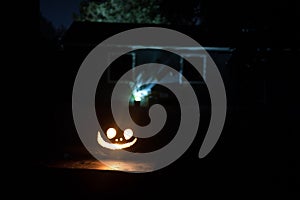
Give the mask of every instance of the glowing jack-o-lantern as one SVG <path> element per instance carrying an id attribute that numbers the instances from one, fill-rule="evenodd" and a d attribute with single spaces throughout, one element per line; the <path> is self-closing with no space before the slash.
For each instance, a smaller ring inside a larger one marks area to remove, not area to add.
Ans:
<path id="1" fill-rule="evenodd" d="M 110 140 L 115 140 L 113 141 L 118 143 L 113 143 L 107 142 L 103 139 L 99 131 L 98 132 L 97 138 L 97 142 L 103 147 L 113 150 L 124 149 L 129 147 L 135 144 L 137 140 L 137 138 L 135 138 L 132 140 L 133 135 L 133 131 L 130 129 L 125 129 L 123 133 L 123 137 L 117 137 L 117 133 L 115 129 L 113 128 L 109 128 L 106 133 L 107 138 Z M 123 141 L 129 141 L 125 143 Z"/>

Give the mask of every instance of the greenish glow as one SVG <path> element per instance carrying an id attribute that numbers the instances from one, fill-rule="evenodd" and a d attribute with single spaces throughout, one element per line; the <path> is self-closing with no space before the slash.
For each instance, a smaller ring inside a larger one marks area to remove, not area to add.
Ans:
<path id="1" fill-rule="evenodd" d="M 147 90 L 140 90 L 136 91 L 137 90 L 133 91 L 134 100 L 136 101 L 140 101 L 146 97 L 149 93 L 149 91 Z"/>
<path id="2" fill-rule="evenodd" d="M 141 101 L 143 99 L 139 96 L 134 96 L 134 100 L 137 101 Z"/>
<path id="3" fill-rule="evenodd" d="M 149 96 L 151 92 L 151 89 L 147 88 L 148 89 L 134 90 L 133 89 L 132 95 L 130 99 L 130 105 L 134 105 L 136 103 L 134 102 L 139 102 L 139 105 L 142 106 L 148 106 L 149 100 Z"/>

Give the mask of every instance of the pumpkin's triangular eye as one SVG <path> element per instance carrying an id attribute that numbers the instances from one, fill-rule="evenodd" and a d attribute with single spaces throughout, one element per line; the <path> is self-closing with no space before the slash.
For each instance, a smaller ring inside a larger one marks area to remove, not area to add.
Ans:
<path id="1" fill-rule="evenodd" d="M 106 133 L 108 139 L 111 139 L 115 137 L 116 135 L 116 130 L 113 128 L 109 128 Z"/>
<path id="2" fill-rule="evenodd" d="M 125 129 L 123 135 L 124 133 L 124 137 L 127 141 L 128 140 L 133 136 L 133 131 L 130 129 Z"/>

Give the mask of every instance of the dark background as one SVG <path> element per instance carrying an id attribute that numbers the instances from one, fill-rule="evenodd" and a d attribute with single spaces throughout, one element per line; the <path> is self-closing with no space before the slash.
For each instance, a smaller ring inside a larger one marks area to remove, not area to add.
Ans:
<path id="1" fill-rule="evenodd" d="M 146 174 L 135 174 L 111 171 L 86 170 L 48 167 L 47 162 L 52 161 L 72 159 L 72 152 L 65 150 L 65 146 L 76 146 L 82 159 L 90 158 L 89 154 L 85 152 L 74 128 L 71 107 L 73 82 L 80 64 L 92 47 L 106 38 L 123 30 L 144 25 L 121 25 L 85 23 L 72 23 L 70 14 L 77 11 L 78 1 L 54 1 L 40 0 L 40 9 L 44 22 L 40 23 L 39 48 L 39 65 L 36 84 L 42 84 L 43 88 L 38 93 L 38 98 L 34 100 L 39 108 L 39 126 L 43 131 L 39 133 L 32 161 L 31 169 L 36 178 L 32 180 L 32 194 L 37 195 L 38 191 L 47 196 L 71 198 L 94 198 L 122 196 L 128 197 L 132 195 L 139 198 L 150 197 L 158 198 L 160 194 L 171 195 L 195 195 L 200 198 L 204 195 L 237 195 L 243 193 L 241 197 L 261 194 L 284 197 L 299 194 L 299 130 L 298 126 L 300 117 L 298 68 L 300 67 L 299 54 L 299 4 L 292 1 L 243 1 L 239 2 L 229 1 L 200 1 L 201 24 L 192 27 L 172 25 L 167 27 L 179 30 L 195 39 L 203 46 L 228 47 L 234 49 L 226 65 L 226 77 L 225 84 L 228 96 L 228 114 L 223 132 L 217 144 L 209 155 L 202 159 L 196 158 L 203 136 L 198 136 L 187 152 L 178 160 L 166 168 Z M 164 1 L 164 6 L 168 8 L 168 12 L 188 15 L 189 1 Z M 79 41 L 86 45 L 72 48 L 72 43 Z M 218 56 L 215 57 L 217 63 Z"/>

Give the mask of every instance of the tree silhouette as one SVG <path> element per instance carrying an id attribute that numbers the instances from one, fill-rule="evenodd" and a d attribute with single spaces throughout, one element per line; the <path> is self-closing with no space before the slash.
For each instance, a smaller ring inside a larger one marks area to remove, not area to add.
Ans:
<path id="1" fill-rule="evenodd" d="M 167 24 L 169 23 L 166 17 L 161 14 L 160 4 L 162 0 L 129 0 L 125 1 L 121 0 L 105 0 L 107 1 L 83 0 L 80 5 L 80 10 L 79 14 L 74 14 L 73 18 L 76 21 L 90 21 L 94 22 L 127 23 L 139 23 L 162 24 Z"/>

